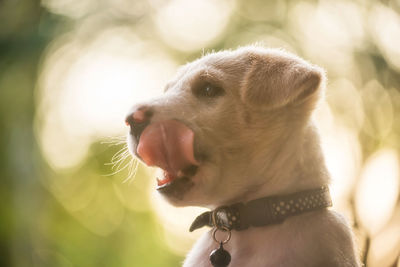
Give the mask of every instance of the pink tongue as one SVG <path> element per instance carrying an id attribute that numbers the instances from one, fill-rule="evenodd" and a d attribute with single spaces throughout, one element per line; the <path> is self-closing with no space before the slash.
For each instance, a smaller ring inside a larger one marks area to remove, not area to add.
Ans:
<path id="1" fill-rule="evenodd" d="M 145 163 L 150 166 L 158 166 L 174 177 L 176 177 L 179 171 L 191 165 L 196 165 L 199 163 L 195 160 L 193 151 L 194 135 L 192 130 L 182 123 L 175 120 L 169 120 L 160 122 L 153 123 L 146 127 L 141 136 L 137 148 L 137 152 Z"/>

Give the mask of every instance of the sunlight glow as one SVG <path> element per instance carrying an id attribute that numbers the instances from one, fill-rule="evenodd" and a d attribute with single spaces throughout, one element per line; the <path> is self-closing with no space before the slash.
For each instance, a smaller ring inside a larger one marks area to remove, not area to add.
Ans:
<path id="1" fill-rule="evenodd" d="M 291 52 L 295 54 L 298 52 L 293 45 L 289 36 L 283 31 L 277 28 L 272 27 L 269 25 L 262 25 L 264 24 L 253 27 L 252 31 L 248 31 L 245 29 L 236 36 L 228 37 L 225 41 L 225 46 L 229 48 L 234 47 L 245 46 L 249 44 L 258 44 L 262 46 L 281 49 Z M 238 35 L 241 38 L 237 38 Z"/>
<path id="2" fill-rule="evenodd" d="M 400 16 L 393 10 L 381 4 L 376 4 L 371 10 L 368 17 L 369 21 L 369 27 L 375 42 L 381 51 L 386 60 L 394 67 L 398 70 L 400 70 L 400 49 L 399 51 L 400 43 Z"/>
<path id="3" fill-rule="evenodd" d="M 164 85 L 176 68 L 174 62 L 150 43 L 143 42 L 127 28 L 115 27 L 101 32 L 94 41 L 87 45 L 73 39 L 52 51 L 45 62 L 40 85 L 41 93 L 38 101 L 41 102 L 38 134 L 43 151 L 48 161 L 53 168 L 66 168 L 74 166 L 84 158 L 92 141 L 107 136 L 113 136 L 125 134 L 126 128 L 123 121 L 126 114 L 132 105 L 150 97 L 161 93 Z"/>
<path id="4" fill-rule="evenodd" d="M 196 0 L 173 0 L 168 2 L 165 7 L 159 8 L 155 21 L 163 39 L 172 47 L 184 51 L 194 51 L 206 47 L 220 35 L 224 30 L 227 24 L 233 8 L 232 2 L 224 0 L 217 1 L 207 0 L 198 1 Z"/>
<path id="5" fill-rule="evenodd" d="M 350 70 L 354 64 L 353 59 L 349 56 L 354 48 L 363 44 L 364 34 L 362 14 L 358 7 L 350 2 L 338 1 L 321 1 L 319 5 L 314 5 L 308 2 L 299 2 L 290 12 L 289 19 L 289 23 L 292 33 L 298 40 L 309 57 L 315 61 L 319 61 L 339 73 L 344 74 Z"/>
<path id="6" fill-rule="evenodd" d="M 356 201 L 358 217 L 366 229 L 373 235 L 379 232 L 389 219 L 395 206 L 399 189 L 399 177 L 400 173 L 399 166 L 399 159 L 396 151 L 391 149 L 382 149 L 371 156 L 367 161 L 362 172 L 358 191 L 356 193 Z"/>
<path id="7" fill-rule="evenodd" d="M 287 2 L 283 1 L 262 1 L 263 5 L 259 5 L 259 1 L 245 1 L 238 7 L 237 12 L 242 16 L 249 20 L 260 21 L 278 21 L 287 12 L 288 6 Z"/>
<path id="8" fill-rule="evenodd" d="M 400 252 L 400 223 L 398 213 L 397 214 L 397 220 L 392 223 L 388 226 L 378 235 L 375 238 L 371 244 L 370 250 L 370 254 L 368 258 L 368 266 L 374 267 L 375 266 L 394 266 L 390 264 L 392 264 Z"/>
<path id="9" fill-rule="evenodd" d="M 334 118 L 328 105 L 324 104 L 319 109 L 316 115 L 316 121 L 321 134 L 321 143 L 327 167 L 332 179 L 331 186 L 331 192 L 335 205 L 341 205 L 346 202 L 356 178 L 360 167 L 362 154 L 359 142 L 354 132 L 343 126 Z"/>
<path id="10" fill-rule="evenodd" d="M 337 79 L 329 82 L 329 87 L 326 98 L 332 109 L 333 109 L 336 116 L 341 123 L 345 124 L 346 127 L 356 132 L 358 132 L 362 129 L 364 121 L 365 114 L 364 113 L 363 101 L 359 92 L 355 87 L 352 82 L 346 79 Z"/>
<path id="11" fill-rule="evenodd" d="M 368 82 L 365 86 L 361 91 L 361 95 L 363 100 L 365 113 L 366 113 L 365 120 L 363 127 L 363 131 L 370 136 L 375 138 L 379 140 L 383 140 L 387 136 L 390 134 L 393 126 L 394 113 L 392 101 L 390 96 L 385 88 L 376 80 L 371 80 L 373 81 Z"/>

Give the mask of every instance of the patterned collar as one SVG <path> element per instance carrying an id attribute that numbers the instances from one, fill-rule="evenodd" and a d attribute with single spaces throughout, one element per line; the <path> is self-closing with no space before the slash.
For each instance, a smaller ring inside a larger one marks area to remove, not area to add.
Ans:
<path id="1" fill-rule="evenodd" d="M 196 218 L 190 227 L 190 232 L 205 226 L 215 227 L 219 229 L 237 230 L 238 231 L 244 230 L 251 226 L 258 227 L 273 224 L 278 224 L 283 222 L 286 218 L 307 212 L 325 208 L 332 206 L 332 202 L 330 196 L 328 186 L 323 186 L 319 188 L 308 190 L 280 196 L 271 196 L 250 201 L 246 203 L 238 203 L 228 206 L 221 206 L 212 211 L 205 212 Z"/>

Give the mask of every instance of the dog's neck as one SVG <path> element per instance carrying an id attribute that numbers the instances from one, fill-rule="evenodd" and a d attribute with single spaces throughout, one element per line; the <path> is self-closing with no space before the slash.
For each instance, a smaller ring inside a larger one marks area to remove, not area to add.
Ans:
<path id="1" fill-rule="evenodd" d="M 331 198 L 328 187 L 323 186 L 321 187 L 297 192 L 287 195 L 277 195 L 253 200 L 246 203 L 239 202 L 229 206 L 222 206 L 217 208 L 212 211 L 205 212 L 196 218 L 190 228 L 190 232 L 204 226 L 216 227 L 219 229 L 225 229 L 241 231 L 253 226 L 258 227 L 266 226 L 281 223 L 288 218 L 297 215 L 326 208 L 332 206 Z"/>
<path id="2" fill-rule="evenodd" d="M 311 122 L 301 133 L 295 132 L 284 142 L 278 143 L 279 147 L 276 154 L 269 157 L 268 164 L 260 180 L 265 181 L 250 189 L 239 199 L 244 202 L 263 197 L 275 195 L 282 195 L 328 185 L 329 183 L 329 175 L 326 168 L 319 142 L 319 137 L 314 125 Z M 302 136 L 292 136 L 300 134 Z"/>

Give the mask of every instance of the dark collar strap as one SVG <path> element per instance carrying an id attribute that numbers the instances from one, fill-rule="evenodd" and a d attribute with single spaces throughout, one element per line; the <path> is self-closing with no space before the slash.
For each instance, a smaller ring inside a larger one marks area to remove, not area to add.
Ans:
<path id="1" fill-rule="evenodd" d="M 220 229 L 226 228 L 230 230 L 244 230 L 251 226 L 257 227 L 262 226 L 281 223 L 288 217 L 332 206 L 332 202 L 330 196 L 328 186 L 323 186 L 319 188 L 303 191 L 281 196 L 271 196 L 250 201 L 246 203 L 238 203 L 228 206 L 219 207 L 212 211 L 206 212 L 197 217 L 190 227 L 190 232 L 195 230 L 204 226 L 216 227 Z"/>

